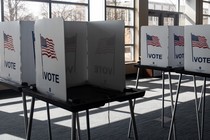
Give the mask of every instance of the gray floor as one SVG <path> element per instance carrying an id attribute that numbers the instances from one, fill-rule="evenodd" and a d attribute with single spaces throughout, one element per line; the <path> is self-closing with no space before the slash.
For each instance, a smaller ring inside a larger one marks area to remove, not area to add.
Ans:
<path id="1" fill-rule="evenodd" d="M 170 96 L 168 88 L 168 80 L 166 80 L 165 102 L 165 127 L 162 129 L 160 120 L 162 100 L 162 89 L 161 91 L 162 81 L 160 78 L 144 78 L 139 80 L 139 86 L 138 88 L 146 90 L 145 98 L 137 99 L 135 109 L 137 126 L 139 139 L 144 140 L 162 140 L 167 139 L 168 135 L 171 113 L 170 114 L 171 107 Z M 129 113 L 128 102 L 114 102 L 106 105 L 100 108 L 90 110 L 91 139 L 95 140 L 126 140 L 130 114 Z M 23 113 L 22 99 L 19 93 L 0 87 L 2 89 L 0 92 L 0 140 L 23 140 L 25 136 Z M 196 122 L 193 86 L 192 77 L 188 76 L 184 76 L 180 93 L 176 117 L 176 131 L 178 140 L 197 140 L 198 138 Z M 63 140 L 70 139 L 71 113 L 69 112 L 51 105 L 50 105 L 53 140 Z M 48 139 L 46 104 L 40 101 L 36 101 L 34 117 L 31 140 L 44 140 Z M 210 123 L 209 119 L 210 115 L 210 105 L 209 86 L 210 82 L 208 80 L 207 85 L 205 120 L 204 139 L 208 139 L 210 136 Z M 85 112 L 81 112 L 80 117 L 81 131 L 82 139 L 87 139 L 86 130 Z M 135 87 L 135 77 L 133 76 L 127 78 L 126 83 L 127 87 Z M 177 83 L 178 75 L 173 74 L 172 78 L 173 88 L 173 92 L 175 92 Z M 200 78 L 197 83 L 198 87 L 198 91 L 200 91 L 203 84 Z M 30 98 L 27 98 L 28 106 L 30 106 Z M 200 93 L 197 94 L 200 98 Z"/>

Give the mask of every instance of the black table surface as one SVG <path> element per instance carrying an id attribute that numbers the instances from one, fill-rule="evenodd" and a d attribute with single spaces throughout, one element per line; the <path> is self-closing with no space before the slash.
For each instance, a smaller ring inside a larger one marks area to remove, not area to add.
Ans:
<path id="1" fill-rule="evenodd" d="M 184 67 L 179 67 L 181 68 L 175 68 L 174 67 L 173 72 L 189 75 L 192 75 L 197 76 L 210 78 L 210 74 L 206 73 L 196 72 L 185 70 Z"/>
<path id="2" fill-rule="evenodd" d="M 185 71 L 184 67 L 174 67 L 176 68 L 168 67 L 161 67 L 157 66 L 145 65 L 141 65 L 141 63 L 137 63 L 133 66 L 140 68 L 150 69 L 163 71 L 166 72 L 173 72 L 189 75 L 193 75 L 197 76 L 210 78 L 210 74 L 207 73 L 197 72 L 186 70 Z"/>
<path id="3" fill-rule="evenodd" d="M 173 69 L 172 67 L 163 67 L 148 65 L 141 65 L 141 63 L 136 63 L 134 66 L 138 68 L 150 69 L 163 71 L 165 72 L 169 72 L 174 70 Z"/>
<path id="4" fill-rule="evenodd" d="M 141 97 L 143 97 L 146 91 L 134 89 L 126 89 L 122 92 L 108 89 L 106 89 L 90 85 L 81 85 L 83 86 L 78 86 L 70 88 L 67 89 L 67 101 L 63 101 L 59 99 L 52 96 L 49 96 L 40 92 L 32 90 L 28 88 L 23 88 L 23 94 L 26 95 L 31 96 L 38 99 L 49 103 L 59 107 L 63 108 L 72 112 L 77 112 L 93 108 L 96 108 L 104 105 L 109 102 L 118 101 L 120 101 L 119 102 L 133 99 Z"/>
<path id="5" fill-rule="evenodd" d="M 27 87 L 28 86 L 27 83 L 24 83 L 20 84 L 13 81 L 7 80 L 9 79 L 1 78 L 0 76 L 0 83 L 5 86 L 10 88 L 16 91 L 21 92 L 23 87 Z"/>

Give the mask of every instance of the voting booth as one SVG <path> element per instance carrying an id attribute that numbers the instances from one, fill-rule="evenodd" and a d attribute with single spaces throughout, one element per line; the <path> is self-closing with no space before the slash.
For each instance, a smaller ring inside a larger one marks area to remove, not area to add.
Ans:
<path id="1" fill-rule="evenodd" d="M 26 83 L 31 84 L 35 84 L 35 71 L 34 50 L 34 37 L 33 33 L 34 29 L 34 22 L 32 21 L 10 21 L 8 22 L 1 22 L 0 25 L 0 44 L 1 48 L 0 53 L 0 60 L 1 65 L 0 70 L 0 77 L 4 78 L 5 79 L 19 84 Z"/>
<path id="2" fill-rule="evenodd" d="M 35 50 L 36 54 L 36 84 L 37 90 L 43 93 L 60 99 L 64 101 L 68 101 L 67 90 L 68 88 L 81 85 L 88 84 L 108 89 L 123 91 L 125 87 L 125 76 L 124 53 L 124 21 L 110 21 L 88 22 L 65 21 L 61 18 L 55 18 L 53 19 L 47 19 L 37 20 L 35 23 L 35 30 L 36 46 Z"/>
<path id="3" fill-rule="evenodd" d="M 210 74 L 210 35 L 209 33 L 210 29 L 210 25 L 189 25 L 185 27 L 185 58 L 184 60 L 185 64 L 184 66 L 185 70 L 190 71 L 198 72 L 202 73 L 206 73 Z"/>
<path id="4" fill-rule="evenodd" d="M 184 65 L 184 27 L 180 26 L 142 26 L 141 31 L 141 64 L 144 65 L 148 65 L 162 67 L 183 67 Z"/>

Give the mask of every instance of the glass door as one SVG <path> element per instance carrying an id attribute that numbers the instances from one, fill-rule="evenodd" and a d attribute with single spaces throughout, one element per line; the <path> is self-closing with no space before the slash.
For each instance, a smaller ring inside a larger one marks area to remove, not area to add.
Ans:
<path id="1" fill-rule="evenodd" d="M 149 16 L 148 21 L 148 25 L 179 25 L 179 13 L 177 12 L 164 11 L 154 10 L 149 10 L 149 14 L 148 14 Z"/>

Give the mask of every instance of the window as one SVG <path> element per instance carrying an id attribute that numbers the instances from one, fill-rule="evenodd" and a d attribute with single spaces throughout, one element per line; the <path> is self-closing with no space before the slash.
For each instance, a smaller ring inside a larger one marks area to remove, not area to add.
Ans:
<path id="1" fill-rule="evenodd" d="M 178 12 L 178 7 L 177 7 L 178 5 L 178 1 L 180 0 L 161 0 L 157 1 L 157 0 L 156 1 L 152 0 L 149 0 L 149 4 L 148 8 L 152 10 L 156 10 L 169 11 Z"/>
<path id="2" fill-rule="evenodd" d="M 5 21 L 27 20 L 34 20 L 46 18 L 55 17 L 62 17 L 66 20 L 77 21 L 87 21 L 88 19 L 88 0 L 4 0 L 3 3 L 3 11 L 1 11 L 4 18 L 2 19 Z"/>
<path id="3" fill-rule="evenodd" d="M 135 24 L 134 20 L 135 14 L 134 16 L 135 9 L 134 5 L 134 0 L 106 0 L 106 5 L 105 3 L 106 11 L 106 20 L 123 20 L 125 23 L 125 62 L 134 61 L 134 38 L 135 38 L 134 34 Z"/>
<path id="4" fill-rule="evenodd" d="M 65 19 L 63 20 L 70 21 L 87 21 L 88 19 L 88 13 L 87 15 L 88 8 L 84 6 L 79 5 L 75 5 L 63 4 L 52 3 L 52 7 L 51 16 L 54 17 L 62 17 Z"/>
<path id="5" fill-rule="evenodd" d="M 204 1 L 203 2 L 203 24 L 210 24 L 210 0 L 206 0 Z"/>

